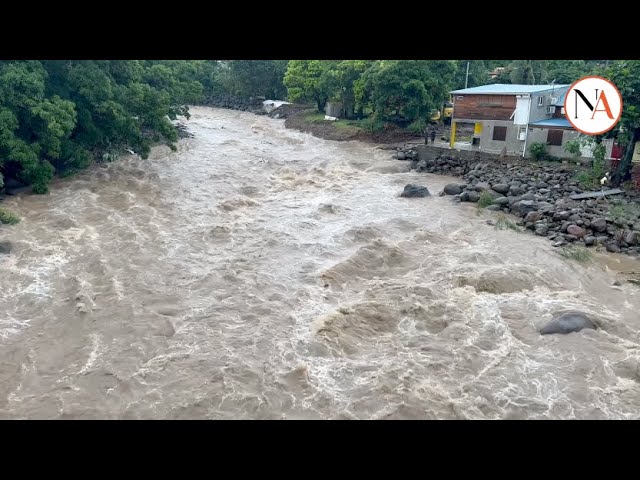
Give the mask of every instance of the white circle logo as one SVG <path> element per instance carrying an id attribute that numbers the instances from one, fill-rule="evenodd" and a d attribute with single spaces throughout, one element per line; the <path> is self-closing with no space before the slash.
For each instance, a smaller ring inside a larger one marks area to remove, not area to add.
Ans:
<path id="1" fill-rule="evenodd" d="M 576 130 L 588 135 L 599 135 L 611 130 L 620 120 L 623 104 L 621 94 L 615 85 L 607 79 L 596 76 L 586 76 L 573 83 L 566 92 L 564 105 L 566 118 Z"/>

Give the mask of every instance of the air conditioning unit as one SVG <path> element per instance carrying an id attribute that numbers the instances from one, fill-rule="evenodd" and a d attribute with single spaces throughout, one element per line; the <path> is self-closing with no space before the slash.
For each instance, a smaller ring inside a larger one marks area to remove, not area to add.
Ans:
<path id="1" fill-rule="evenodd" d="M 556 104 L 558 101 L 558 97 L 550 97 L 550 103 L 552 104 Z"/>
<path id="2" fill-rule="evenodd" d="M 547 111 L 546 109 L 547 114 L 553 114 L 555 113 L 555 109 L 556 107 L 552 105 L 548 105 L 550 106 L 547 106 Z"/>

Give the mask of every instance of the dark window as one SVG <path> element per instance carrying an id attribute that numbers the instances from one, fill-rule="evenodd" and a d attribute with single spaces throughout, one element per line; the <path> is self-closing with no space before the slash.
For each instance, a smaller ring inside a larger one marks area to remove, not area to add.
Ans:
<path id="1" fill-rule="evenodd" d="M 493 140 L 498 141 L 505 141 L 506 137 L 507 127 L 505 126 L 494 126 L 493 133 Z"/>
<path id="2" fill-rule="evenodd" d="M 563 130 L 549 130 L 548 132 L 547 143 L 550 145 L 561 146 L 562 144 L 563 134 Z"/>

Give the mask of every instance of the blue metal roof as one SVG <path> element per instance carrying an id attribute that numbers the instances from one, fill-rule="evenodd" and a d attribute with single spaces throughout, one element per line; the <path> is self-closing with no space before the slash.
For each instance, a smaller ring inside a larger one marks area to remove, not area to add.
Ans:
<path id="1" fill-rule="evenodd" d="M 567 87 L 571 85 L 532 85 L 510 84 L 489 84 L 480 86 L 452 91 L 449 93 L 456 94 L 493 94 L 497 95 L 514 94 L 529 94 Z"/>
<path id="2" fill-rule="evenodd" d="M 569 128 L 574 129 L 570 123 L 566 118 L 548 118 L 550 119 L 545 119 L 530 123 L 531 126 L 538 127 L 546 127 L 565 128 Z"/>

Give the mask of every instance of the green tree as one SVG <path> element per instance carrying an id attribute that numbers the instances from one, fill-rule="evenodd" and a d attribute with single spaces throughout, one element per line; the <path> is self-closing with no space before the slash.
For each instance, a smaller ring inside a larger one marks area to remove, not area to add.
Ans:
<path id="1" fill-rule="evenodd" d="M 551 81 L 555 80 L 555 84 L 570 84 L 582 77 L 588 75 L 598 74 L 601 72 L 601 68 L 597 61 L 573 60 L 549 60 L 547 67 L 547 79 Z"/>
<path id="2" fill-rule="evenodd" d="M 331 94 L 331 83 L 326 73 L 328 64 L 329 63 L 318 60 L 290 60 L 284 78 L 284 85 L 286 86 L 289 100 L 295 102 L 299 102 L 310 101 L 316 104 L 318 111 L 324 111 L 325 106 Z"/>
<path id="3" fill-rule="evenodd" d="M 285 60 L 230 60 L 222 63 L 217 74 L 218 79 L 228 93 L 243 97 L 263 97 L 271 99 L 283 99 L 286 94 L 286 89 L 283 83 L 283 79 L 289 62 Z"/>
<path id="4" fill-rule="evenodd" d="M 447 99 L 452 88 L 455 74 L 457 67 L 454 61 L 403 60 L 397 61 L 389 61 L 385 60 L 376 63 L 369 68 L 358 81 L 355 88 L 357 102 L 372 109 L 380 119 L 391 119 L 401 117 L 408 120 L 414 120 L 427 117 Z"/>
<path id="5" fill-rule="evenodd" d="M 525 84 L 529 85 L 546 83 L 546 62 L 538 60 L 515 60 L 510 66 L 510 79 L 512 84 Z"/>
<path id="6" fill-rule="evenodd" d="M 327 90 L 330 94 L 331 99 L 341 102 L 343 107 L 343 116 L 347 118 L 353 118 L 356 104 L 355 85 L 362 75 L 373 62 L 365 60 L 345 60 L 337 62 L 331 62 L 326 65 L 321 80 L 322 85 L 326 86 Z"/>
<path id="7" fill-rule="evenodd" d="M 612 133 L 617 133 L 619 141 L 626 146 L 625 153 L 613 174 L 611 179 L 613 185 L 619 185 L 628 174 L 632 163 L 633 152 L 636 142 L 640 140 L 640 60 L 623 60 L 613 62 L 605 72 L 605 76 L 611 80 L 618 88 L 623 98 L 623 111 L 620 121 Z"/>
<path id="8" fill-rule="evenodd" d="M 0 61 L 0 176 L 16 178 L 33 186 L 34 193 L 44 193 L 55 172 L 66 174 L 89 165 L 92 159 L 128 146 L 146 156 L 153 143 L 163 141 L 174 149 L 177 133 L 171 121 L 182 115 L 188 116 L 188 104 L 199 102 L 202 98 L 204 87 L 200 80 L 210 81 L 217 63 L 202 61 L 174 61 L 48 60 L 44 61 Z"/>
<path id="9" fill-rule="evenodd" d="M 465 83 L 467 88 L 483 85 L 489 83 L 489 70 L 484 61 L 482 60 L 460 60 L 456 62 L 457 64 L 457 70 L 455 75 L 454 84 L 454 89 L 461 89 L 465 88 Z M 467 79 L 467 63 L 469 66 L 468 82 Z"/>

